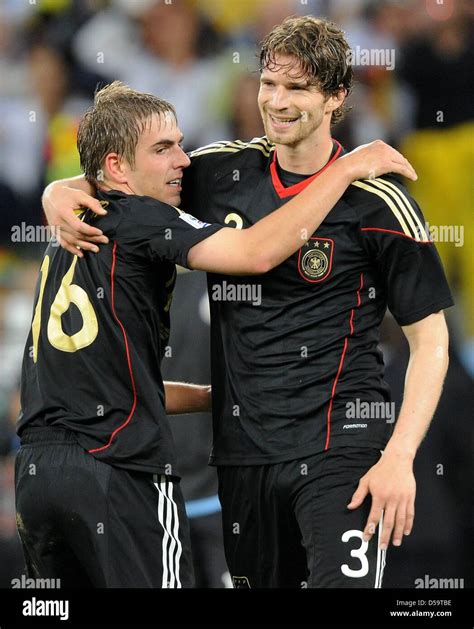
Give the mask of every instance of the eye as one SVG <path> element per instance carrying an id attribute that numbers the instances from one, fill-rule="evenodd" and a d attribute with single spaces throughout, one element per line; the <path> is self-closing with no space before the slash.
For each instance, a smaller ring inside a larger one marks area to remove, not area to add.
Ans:
<path id="1" fill-rule="evenodd" d="M 295 86 L 291 86 L 291 90 L 296 91 L 302 91 L 306 88 L 303 86 L 293 85 Z"/>
<path id="2" fill-rule="evenodd" d="M 155 151 L 156 154 L 164 154 L 164 153 L 167 149 L 167 147 L 159 147 L 161 148 L 157 148 Z"/>

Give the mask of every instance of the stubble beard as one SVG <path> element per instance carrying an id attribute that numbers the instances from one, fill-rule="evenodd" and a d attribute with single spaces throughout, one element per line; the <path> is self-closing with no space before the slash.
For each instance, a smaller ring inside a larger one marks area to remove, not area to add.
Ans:
<path id="1" fill-rule="evenodd" d="M 268 112 L 264 112 L 262 117 L 267 139 L 274 144 L 278 144 L 294 148 L 315 133 L 321 126 L 324 116 L 322 110 L 311 116 L 304 111 L 298 122 L 298 126 L 292 134 L 275 131 L 271 126 Z"/>

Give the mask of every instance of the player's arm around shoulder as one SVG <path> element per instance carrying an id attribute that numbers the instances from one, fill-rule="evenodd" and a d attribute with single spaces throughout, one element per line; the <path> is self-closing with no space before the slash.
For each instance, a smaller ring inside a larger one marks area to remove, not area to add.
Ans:
<path id="1" fill-rule="evenodd" d="M 225 227 L 213 235 L 197 244 L 188 253 L 188 265 L 190 269 L 221 273 L 228 273 L 234 275 L 242 275 L 263 274 L 270 270 L 271 266 L 265 250 L 254 248 L 252 238 L 248 235 L 249 229 L 239 230 Z"/>
<path id="2" fill-rule="evenodd" d="M 188 261 L 190 268 L 236 275 L 262 274 L 272 269 L 295 253 L 309 238 L 319 226 L 352 182 L 365 175 L 395 172 L 416 180 L 416 173 L 404 157 L 393 148 L 380 141 L 377 141 L 355 150 L 339 159 L 316 178 L 302 191 L 281 207 L 263 218 L 259 222 L 244 230 L 224 229 L 207 240 L 202 242 L 190 251 Z"/>

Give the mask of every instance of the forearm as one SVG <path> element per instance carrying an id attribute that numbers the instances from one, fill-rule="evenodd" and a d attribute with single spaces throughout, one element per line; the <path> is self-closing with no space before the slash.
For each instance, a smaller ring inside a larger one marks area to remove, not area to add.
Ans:
<path id="1" fill-rule="evenodd" d="M 386 447 L 385 453 L 410 460 L 414 459 L 418 448 L 427 431 L 439 401 L 448 366 L 448 349 L 447 340 L 442 343 L 437 343 L 436 340 L 425 343 L 411 352 L 406 376 L 403 402 L 393 434 Z"/>
<path id="2" fill-rule="evenodd" d="M 360 507 L 369 492 L 372 499 L 371 508 L 364 531 L 364 540 L 368 542 L 372 537 L 384 513 L 383 528 L 379 532 L 380 548 L 386 549 L 393 531 L 393 545 L 400 546 L 404 535 L 409 535 L 412 529 L 415 515 L 416 482 L 413 472 L 413 462 L 418 448 L 428 429 L 440 397 L 448 365 L 448 333 L 443 311 L 432 314 L 413 324 L 402 327 L 410 347 L 410 358 L 406 374 L 404 396 L 401 410 L 394 432 L 385 449 L 382 457 L 361 479 L 348 507 L 354 509 Z"/>
<path id="3" fill-rule="evenodd" d="M 88 194 L 94 196 L 96 191 L 94 187 L 85 179 L 84 175 L 80 175 L 74 177 L 53 181 L 46 187 L 43 193 L 43 207 L 45 207 L 46 203 L 51 197 L 52 193 L 56 190 L 63 187 L 79 190 Z"/>
<path id="4" fill-rule="evenodd" d="M 343 160 L 338 160 L 318 177 L 300 193 L 278 210 L 272 213 L 242 233 L 246 238 L 245 254 L 248 260 L 262 259 L 263 271 L 270 270 L 285 260 L 301 247 L 303 243 L 307 242 L 335 205 L 353 180 L 348 167 Z"/>
<path id="5" fill-rule="evenodd" d="M 210 412 L 212 408 L 211 395 L 211 387 L 208 385 L 196 385 L 184 383 L 169 382 L 165 382 L 166 409 L 167 415 L 203 412 Z"/>
<path id="6" fill-rule="evenodd" d="M 250 228 L 240 230 L 225 228 L 191 249 L 188 256 L 188 263 L 190 268 L 220 273 L 227 273 L 235 275 L 263 274 L 284 261 L 307 242 L 332 208 L 337 202 L 353 179 L 348 165 L 341 158 L 316 179 L 303 191 L 282 207 L 268 215 Z"/>

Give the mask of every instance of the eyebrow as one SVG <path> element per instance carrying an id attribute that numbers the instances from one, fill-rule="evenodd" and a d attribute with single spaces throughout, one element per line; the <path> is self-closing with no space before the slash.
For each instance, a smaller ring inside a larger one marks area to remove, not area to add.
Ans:
<path id="1" fill-rule="evenodd" d="M 289 81 L 285 84 L 290 87 L 300 87 L 304 88 L 309 87 L 313 84 L 308 80 L 304 81 L 305 82 Z M 265 77 L 262 73 L 261 78 L 262 83 L 263 81 L 274 84 L 275 82 L 274 80 L 269 77 Z"/>
<path id="2" fill-rule="evenodd" d="M 291 87 L 309 87 L 311 84 L 311 82 L 307 80 L 303 81 L 305 82 L 299 82 L 291 81 L 286 84 L 290 86 Z"/>
<path id="3" fill-rule="evenodd" d="M 181 136 L 177 143 L 174 140 L 166 139 L 160 140 L 152 145 L 150 148 L 152 149 L 156 147 L 163 146 L 172 146 L 176 143 L 180 144 L 184 141 L 184 136 Z"/>

